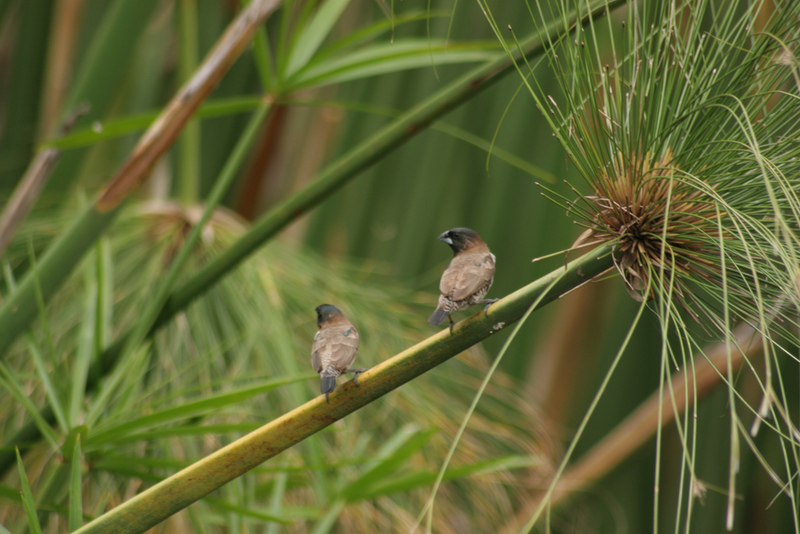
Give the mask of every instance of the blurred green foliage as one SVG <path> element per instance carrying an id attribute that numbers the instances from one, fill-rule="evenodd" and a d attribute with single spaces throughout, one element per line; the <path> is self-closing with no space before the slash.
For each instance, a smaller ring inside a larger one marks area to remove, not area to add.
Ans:
<path id="1" fill-rule="evenodd" d="M 313 180 L 320 170 L 480 61 L 500 55 L 496 37 L 477 3 L 431 5 L 405 2 L 330 1 L 286 2 L 221 82 L 198 116 L 199 137 L 181 141 L 153 171 L 149 184 L 46 308 L 28 337 L 16 343 L 3 363 L 2 442 L 61 402 L 65 415 L 54 425 L 35 420 L 41 436 L 23 453 L 19 470 L 2 473 L 0 525 L 21 530 L 40 521 L 45 532 L 57 532 L 103 512 L 153 482 L 314 396 L 319 384 L 308 363 L 314 307 L 324 301 L 340 303 L 363 335 L 358 364 L 370 365 L 435 332 L 424 321 L 435 303 L 438 280 L 451 252 L 434 238 L 449 227 L 476 228 L 497 256 L 497 276 L 489 297 L 501 297 L 561 265 L 563 254 L 535 263 L 530 260 L 569 248 L 581 231 L 565 208 L 545 199 L 537 181 L 554 176 L 548 188 L 572 199 L 587 191 L 518 77 L 508 76 L 369 168 L 280 235 L 109 372 L 118 385 L 96 404 L 97 392 L 73 386 L 104 349 L 135 323 L 196 216 L 194 207 L 175 204 L 184 178 L 205 200 L 263 94 L 276 100 L 225 207 L 252 221 Z M 3 295 L 125 160 L 139 134 L 176 91 L 194 58 L 180 46 L 178 2 L 130 0 L 0 0 L 0 198 L 8 198 L 40 145 L 64 146 L 61 159 L 35 209 L 6 256 Z M 166 522 L 162 531 L 228 532 L 407 531 L 423 506 L 442 459 L 491 358 L 505 339 L 499 336 L 341 422 Z M 531 318 L 508 352 L 461 445 L 437 500 L 434 532 L 491 532 L 513 516 L 532 491 L 540 489 L 597 391 L 638 309 L 617 279 L 592 284 Z M 556 532 L 683 531 L 684 517 L 674 517 L 684 445 L 670 426 L 661 441 L 660 516 L 653 522 L 655 446 L 653 441 L 553 516 Z M 578 458 L 659 387 L 661 331 L 656 317 L 646 314 L 575 451 Z M 723 531 L 729 448 L 728 395 L 722 387 L 698 405 L 697 471 L 710 488 L 693 512 L 692 532 Z M 743 454 L 738 486 L 746 505 L 737 506 L 733 532 L 787 532 L 798 527 L 791 500 L 779 499 L 766 511 L 779 490 L 752 455 Z M 181 0 L 196 16 L 196 56 L 206 55 L 240 6 L 228 0 Z M 246 223 L 225 211 L 218 213 L 181 280 L 227 248 L 245 229 Z M 534 33 L 528 5 L 517 2 L 493 2 L 493 19 L 522 36 Z M 366 51 L 381 55 L 374 64 L 348 63 L 353 80 L 338 84 L 334 69 L 320 80 L 311 75 L 361 57 Z M 92 107 L 61 140 L 54 132 L 68 114 L 86 100 Z M 542 64 L 533 70 L 543 93 L 559 93 L 557 82 Z M 782 458 L 779 444 L 765 432 L 755 439 L 770 461 Z M 450 134 L 455 128 L 496 147 L 491 153 Z M 414 44 L 403 61 L 392 63 L 390 43 Z M 315 20 L 318 4 L 342 16 Z M 535 173 L 507 162 L 504 153 L 523 159 Z M 34 488 L 18 500 L 26 472 Z M 89 374 L 87 381 L 103 385 L 109 376 Z M 784 377 L 797 376 L 789 360 Z M 541 376 L 552 378 L 542 395 Z M 550 365 L 570 368 L 545 374 Z"/>

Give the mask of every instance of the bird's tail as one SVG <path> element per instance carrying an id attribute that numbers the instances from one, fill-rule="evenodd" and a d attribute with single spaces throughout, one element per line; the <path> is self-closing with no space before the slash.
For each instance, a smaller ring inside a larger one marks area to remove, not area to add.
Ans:
<path id="1" fill-rule="evenodd" d="M 335 388 L 336 383 L 336 379 L 339 373 L 331 366 L 328 366 L 320 373 L 321 377 L 321 394 L 328 394 L 332 392 Z"/>
<path id="2" fill-rule="evenodd" d="M 432 326 L 437 326 L 444 322 L 448 314 L 443 308 L 438 307 L 429 318 L 429 324 Z"/>

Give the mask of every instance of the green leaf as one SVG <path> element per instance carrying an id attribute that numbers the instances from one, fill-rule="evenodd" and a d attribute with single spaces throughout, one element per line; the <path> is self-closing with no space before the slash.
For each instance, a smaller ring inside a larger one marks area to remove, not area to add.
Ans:
<path id="1" fill-rule="evenodd" d="M 27 518 L 29 528 L 36 534 L 41 534 L 42 530 L 39 521 L 34 500 L 21 456 L 18 449 L 16 449 L 17 462 L 22 490 L 21 495 Z"/>
<path id="2" fill-rule="evenodd" d="M 363 499 L 373 485 L 377 484 L 386 479 L 403 465 L 412 455 L 420 450 L 438 430 L 430 429 L 423 432 L 416 431 L 412 434 L 405 433 L 402 440 L 389 456 L 359 477 L 342 491 L 342 496 L 350 502 Z"/>
<path id="3" fill-rule="evenodd" d="M 19 384 L 23 382 L 16 376 L 11 371 L 4 362 L 0 361 L 0 386 L 7 390 L 17 403 L 25 409 L 32 418 L 36 426 L 54 450 L 59 448 L 58 438 L 48 422 L 42 415 L 40 411 L 31 400 L 28 394 L 20 388 Z"/>
<path id="4" fill-rule="evenodd" d="M 72 428 L 64 441 L 64 445 L 60 448 L 65 460 L 71 461 L 76 452 L 75 448 L 78 438 L 81 438 L 84 443 L 88 435 L 88 427 L 85 425 L 81 425 Z"/>
<path id="5" fill-rule="evenodd" d="M 297 37 L 291 50 L 284 75 L 287 79 L 308 63 L 318 49 L 340 17 L 351 0 L 327 0 L 317 11 L 311 21 Z"/>
<path id="6" fill-rule="evenodd" d="M 393 17 L 392 19 L 382 19 L 377 22 L 367 26 L 345 36 L 322 49 L 315 55 L 312 61 L 316 63 L 346 48 L 352 48 L 357 45 L 366 43 L 382 34 L 392 30 L 406 23 L 435 18 L 443 18 L 451 16 L 448 11 L 415 11 L 409 13 Z"/>
<path id="7" fill-rule="evenodd" d="M 26 330 L 26 337 L 30 353 L 33 358 L 36 369 L 56 419 L 62 430 L 66 431 L 68 427 L 61 400 L 62 396 L 50 379 L 50 369 L 57 366 L 52 336 L 46 311 L 46 307 L 39 278 L 34 276 L 35 295 L 40 319 L 45 335 L 46 344 L 49 355 L 49 362 L 45 361 L 37 343 L 30 330 Z M 33 247 L 32 241 L 29 241 L 29 253 L 33 273 L 37 273 L 37 263 Z"/>
<path id="8" fill-rule="evenodd" d="M 95 445 L 116 440 L 135 431 L 160 424 L 169 423 L 212 412 L 219 411 L 227 407 L 241 403 L 256 395 L 262 394 L 285 385 L 308 379 L 308 374 L 298 375 L 269 380 L 257 385 L 217 395 L 163 410 L 99 431 L 95 431 L 90 438 L 90 444 Z"/>
<path id="9" fill-rule="evenodd" d="M 69 531 L 71 532 L 80 528 L 83 522 L 82 501 L 82 465 L 81 442 L 80 434 L 76 434 L 75 437 L 74 453 L 72 457 L 70 473 L 69 506 Z"/>
<path id="10" fill-rule="evenodd" d="M 18 489 L 3 485 L 0 485 L 0 498 L 11 500 L 20 503 L 22 502 L 20 491 Z"/>
<path id="11" fill-rule="evenodd" d="M 311 533 L 314 534 L 323 534 L 331 531 L 333 528 L 340 514 L 346 503 L 346 500 L 338 500 L 333 503 L 326 513 L 314 527 Z"/>
<path id="12" fill-rule="evenodd" d="M 330 58 L 322 62 L 314 62 L 300 72 L 286 84 L 294 90 L 310 86 L 321 86 L 406 70 L 431 66 L 461 63 L 490 61 L 498 58 L 497 45 L 493 43 L 473 43 L 447 44 L 443 41 L 434 41 L 423 39 L 404 39 L 389 43 L 378 43 L 338 58 Z"/>
<path id="13" fill-rule="evenodd" d="M 509 456 L 501 458 L 493 459 L 447 470 L 442 481 L 454 480 L 474 475 L 490 473 L 497 471 L 532 467 L 541 463 L 537 458 L 528 456 Z M 389 480 L 379 481 L 364 492 L 358 499 L 372 499 L 384 495 L 407 492 L 422 487 L 428 486 L 434 483 L 437 477 L 438 473 L 431 471 L 421 471 Z"/>
<path id="14" fill-rule="evenodd" d="M 120 434 L 106 439 L 105 442 L 112 442 L 116 445 L 131 442 L 147 441 L 160 438 L 183 436 L 222 434 L 228 434 L 237 433 L 241 434 L 248 433 L 257 429 L 260 425 L 253 423 L 233 423 L 231 424 L 207 425 L 195 424 L 188 426 L 169 426 L 162 428 L 152 430 L 126 434 Z M 90 444 L 95 445 L 94 440 Z"/>
<path id="15" fill-rule="evenodd" d="M 90 363 L 96 357 L 98 346 L 102 343 L 97 341 L 102 332 L 98 325 L 100 302 L 100 295 L 99 291 L 103 269 L 102 243 L 107 241 L 106 237 L 99 239 L 95 248 L 95 262 L 86 270 L 85 281 L 85 306 L 79 334 L 78 345 L 72 367 L 71 386 L 69 410 L 69 424 L 76 426 L 84 400 L 85 389 Z"/>
<path id="16" fill-rule="evenodd" d="M 459 128 L 444 123 L 440 121 L 431 126 L 432 129 L 445 133 L 483 150 L 490 154 L 491 157 L 498 159 L 523 171 L 530 175 L 550 183 L 556 183 L 556 178 L 552 173 L 517 156 L 504 149 L 498 147 L 478 136 Z"/>
<path id="17" fill-rule="evenodd" d="M 158 117 L 159 110 L 145 113 L 100 122 L 96 122 L 90 127 L 82 129 L 77 129 L 70 134 L 44 143 L 40 148 L 57 148 L 63 150 L 72 149 L 96 144 L 102 141 L 107 141 L 144 130 Z M 214 118 L 250 112 L 263 105 L 263 96 L 239 96 L 228 98 L 221 98 L 214 101 L 210 101 L 198 109 L 196 116 L 200 118 Z"/>
<path id="18" fill-rule="evenodd" d="M 231 511 L 244 516 L 264 521 L 288 525 L 294 524 L 291 520 L 257 511 L 241 506 L 236 505 L 218 498 L 211 497 L 207 497 L 203 500 L 211 505 L 226 511 Z"/>

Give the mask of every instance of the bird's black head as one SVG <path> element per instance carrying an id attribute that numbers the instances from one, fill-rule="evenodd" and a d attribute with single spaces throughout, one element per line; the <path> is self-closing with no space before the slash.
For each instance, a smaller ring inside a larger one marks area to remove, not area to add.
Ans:
<path id="1" fill-rule="evenodd" d="M 317 322 L 319 327 L 324 323 L 330 320 L 331 317 L 335 315 L 341 315 L 341 311 L 333 305 L 327 304 L 322 304 L 315 309 L 317 316 Z"/>
<path id="2" fill-rule="evenodd" d="M 453 251 L 454 255 L 468 248 L 476 243 L 481 243 L 482 240 L 478 233 L 468 228 L 454 228 L 441 234 L 437 239 L 449 245 Z"/>

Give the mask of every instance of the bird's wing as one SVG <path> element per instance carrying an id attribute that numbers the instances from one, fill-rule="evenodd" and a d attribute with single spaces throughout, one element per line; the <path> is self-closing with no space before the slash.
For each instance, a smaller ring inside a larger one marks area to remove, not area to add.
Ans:
<path id="1" fill-rule="evenodd" d="M 327 335 L 324 334 L 325 330 L 321 330 L 316 333 L 312 349 L 312 366 L 318 374 L 322 369 L 322 353 L 325 349 L 327 342 Z"/>
<path id="2" fill-rule="evenodd" d="M 440 290 L 442 294 L 454 301 L 461 301 L 474 294 L 492 281 L 495 273 L 495 263 L 494 256 L 488 252 L 471 252 L 455 256 L 442 276 L 440 284 Z"/>
<path id="3" fill-rule="evenodd" d="M 317 372 L 321 371 L 325 365 L 332 365 L 341 372 L 346 371 L 355 359 L 359 343 L 359 337 L 355 328 L 351 325 L 336 325 L 321 330 L 317 333 L 312 351 L 312 364 Z"/>

